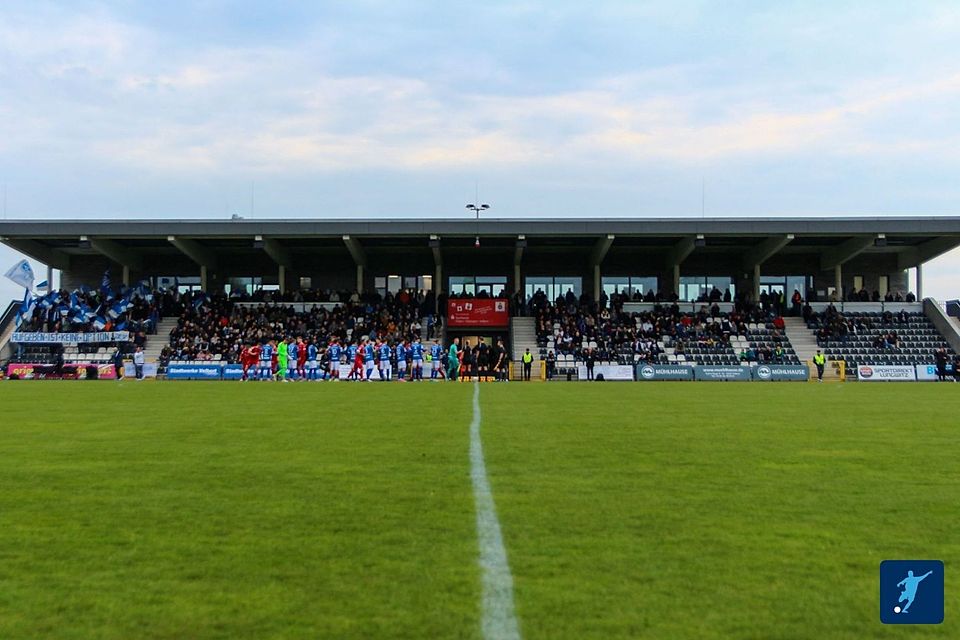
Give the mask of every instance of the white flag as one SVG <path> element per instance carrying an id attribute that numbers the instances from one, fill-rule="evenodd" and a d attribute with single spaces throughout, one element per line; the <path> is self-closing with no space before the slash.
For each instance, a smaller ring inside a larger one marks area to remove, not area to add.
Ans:
<path id="1" fill-rule="evenodd" d="M 5 277 L 29 290 L 33 289 L 34 275 L 33 271 L 27 260 L 21 260 L 12 267 L 6 272 Z"/>

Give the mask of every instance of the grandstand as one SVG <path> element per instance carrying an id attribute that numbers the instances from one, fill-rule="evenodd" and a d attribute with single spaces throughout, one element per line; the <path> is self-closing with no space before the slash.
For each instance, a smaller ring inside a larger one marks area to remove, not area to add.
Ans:
<path id="1" fill-rule="evenodd" d="M 929 365 L 937 348 L 953 357 L 960 346 L 958 327 L 934 301 L 922 302 L 922 263 L 960 245 L 960 218 L 879 218 L 460 220 L 0 221 L 0 241 L 48 266 L 48 280 L 58 271 L 61 289 L 39 299 L 19 330 L 54 332 L 130 331 L 162 373 L 169 362 L 237 362 L 243 343 L 300 333 L 323 344 L 333 336 L 348 342 L 372 333 L 396 341 L 405 336 L 490 342 L 503 338 L 516 361 L 527 348 L 558 375 L 575 374 L 588 358 L 602 365 L 725 366 L 795 365 L 809 362 L 818 344 L 832 361 L 848 367 Z M 44 345 L 17 346 L 9 340 L 19 316 L 12 303 L 0 327 L 0 361 L 41 364 L 106 365 L 131 346 L 123 342 L 68 344 L 63 351 Z M 503 299 L 509 312 L 494 322 L 470 318 L 447 322 L 447 305 L 455 299 Z M 97 286 L 106 274 L 113 274 L 112 290 Z M 908 269 L 916 269 L 916 281 L 908 282 Z"/>

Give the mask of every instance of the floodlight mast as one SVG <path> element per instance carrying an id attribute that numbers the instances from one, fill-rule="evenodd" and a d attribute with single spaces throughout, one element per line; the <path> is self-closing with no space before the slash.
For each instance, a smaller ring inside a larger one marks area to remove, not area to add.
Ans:
<path id="1" fill-rule="evenodd" d="M 479 231 L 479 218 L 480 212 L 490 209 L 490 204 L 472 203 L 466 205 L 466 209 L 476 212 L 476 226 L 475 247 L 479 248 L 480 244 Z"/>

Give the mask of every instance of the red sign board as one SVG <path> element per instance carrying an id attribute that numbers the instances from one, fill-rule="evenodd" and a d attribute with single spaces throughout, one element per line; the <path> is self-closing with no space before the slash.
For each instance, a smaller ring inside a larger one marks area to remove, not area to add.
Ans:
<path id="1" fill-rule="evenodd" d="M 449 299 L 448 304 L 448 327 L 509 327 L 508 301 L 504 299 L 475 299 Z"/>
<path id="2" fill-rule="evenodd" d="M 39 376 L 38 371 L 53 369 L 51 365 L 45 365 L 30 363 L 14 363 L 7 366 L 6 374 L 8 378 L 13 375 L 17 375 L 21 379 L 34 379 Z M 84 379 L 87 373 L 86 368 L 92 365 L 86 364 L 66 365 L 60 374 L 49 373 L 43 374 L 45 377 L 63 379 Z M 99 379 L 116 379 L 115 369 L 112 364 L 96 364 Z"/>

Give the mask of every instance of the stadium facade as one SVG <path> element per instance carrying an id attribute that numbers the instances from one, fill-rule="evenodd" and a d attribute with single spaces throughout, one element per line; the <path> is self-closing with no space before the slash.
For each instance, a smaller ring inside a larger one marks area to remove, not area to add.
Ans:
<path id="1" fill-rule="evenodd" d="M 416 287 L 450 292 L 529 293 L 540 288 L 553 295 L 570 289 L 599 297 L 601 290 L 651 289 L 687 300 L 714 286 L 758 295 L 763 291 L 800 289 L 805 298 L 818 301 L 853 288 L 879 293 L 912 291 L 922 299 L 922 264 L 960 245 L 960 217 L 857 217 L 853 218 L 495 219 L 309 219 L 0 221 L 0 241 L 59 272 L 63 288 L 98 282 L 106 269 L 128 285 L 148 278 L 155 286 L 175 281 L 207 290 L 266 287 L 287 291 L 302 288 L 370 291 Z M 908 282 L 907 269 L 917 268 L 917 282 Z"/>

